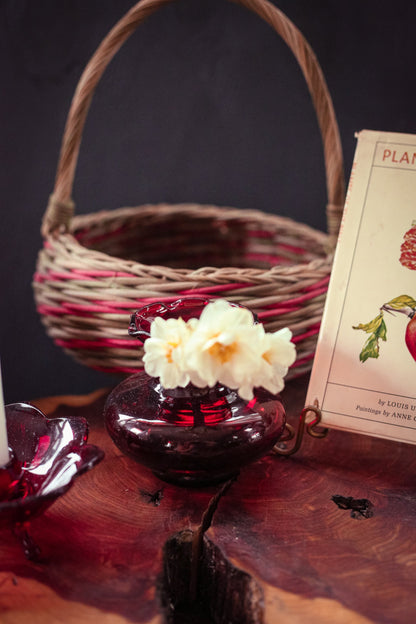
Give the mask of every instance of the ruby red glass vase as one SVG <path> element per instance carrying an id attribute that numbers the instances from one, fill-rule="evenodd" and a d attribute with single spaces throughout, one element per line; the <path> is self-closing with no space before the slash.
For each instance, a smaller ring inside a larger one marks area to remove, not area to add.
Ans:
<path id="1" fill-rule="evenodd" d="M 164 389 L 157 378 L 150 377 L 143 371 L 129 377 L 116 387 L 108 397 L 105 407 L 105 419 L 108 432 L 119 449 L 153 471 L 162 480 L 182 485 L 201 486 L 222 482 L 238 474 L 242 467 L 261 458 L 275 445 L 285 428 L 285 411 L 279 398 L 262 389 L 256 389 L 254 399 L 250 401 L 243 400 L 235 390 L 217 384 L 212 388 L 197 388 L 190 384 L 184 388 Z M 153 304 L 135 312 L 129 332 L 144 341 L 149 335 L 151 321 L 158 315 L 168 318 L 172 316 L 185 318 L 198 317 L 209 300 L 194 298 L 177 301 L 170 305 Z"/>

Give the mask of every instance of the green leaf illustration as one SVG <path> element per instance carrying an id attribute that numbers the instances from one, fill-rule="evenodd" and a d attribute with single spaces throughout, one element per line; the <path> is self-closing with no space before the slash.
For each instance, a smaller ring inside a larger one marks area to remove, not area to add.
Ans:
<path id="1" fill-rule="evenodd" d="M 380 314 L 374 319 L 368 323 L 364 324 L 360 324 L 357 326 L 353 326 L 353 329 L 359 329 L 364 331 L 367 333 L 373 333 L 377 331 L 378 331 L 380 326 L 383 321 L 383 314 L 381 311 Z"/>
<path id="2" fill-rule="evenodd" d="M 408 307 L 415 309 L 416 307 L 416 301 L 411 297 L 407 295 L 401 295 L 389 301 L 386 305 L 395 310 L 399 310 L 403 308 Z"/>
<path id="3" fill-rule="evenodd" d="M 357 329 L 362 330 L 370 335 L 366 341 L 360 353 L 359 358 L 361 362 L 365 362 L 369 358 L 379 358 L 379 343 L 380 339 L 386 342 L 387 336 L 387 330 L 385 322 L 383 318 L 383 314 L 381 311 L 378 316 L 368 323 L 353 326 L 353 329 Z"/>

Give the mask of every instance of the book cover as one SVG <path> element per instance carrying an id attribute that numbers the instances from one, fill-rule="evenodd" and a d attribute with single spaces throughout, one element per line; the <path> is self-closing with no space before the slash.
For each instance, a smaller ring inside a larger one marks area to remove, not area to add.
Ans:
<path id="1" fill-rule="evenodd" d="M 318 343 L 305 404 L 318 404 L 322 412 L 322 424 L 331 427 L 416 444 L 416 135 L 412 135 L 364 130 L 357 135 L 357 145 Z"/>

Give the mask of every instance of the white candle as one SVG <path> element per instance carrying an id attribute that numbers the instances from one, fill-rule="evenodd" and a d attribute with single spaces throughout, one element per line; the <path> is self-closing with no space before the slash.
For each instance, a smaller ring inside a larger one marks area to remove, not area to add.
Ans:
<path id="1" fill-rule="evenodd" d="M 1 369 L 1 363 L 0 365 L 0 467 L 5 466 L 9 461 L 9 456 L 8 443 L 6 422 L 5 409 L 4 403 L 2 382 Z"/>

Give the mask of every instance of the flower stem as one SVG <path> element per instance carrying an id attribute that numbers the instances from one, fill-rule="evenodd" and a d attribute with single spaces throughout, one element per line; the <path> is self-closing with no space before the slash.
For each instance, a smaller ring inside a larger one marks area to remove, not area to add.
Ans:
<path id="1" fill-rule="evenodd" d="M 203 412 L 201 409 L 201 402 L 199 397 L 191 397 L 191 403 L 193 415 L 194 423 L 194 427 L 201 427 L 205 426 L 205 417 Z"/>

